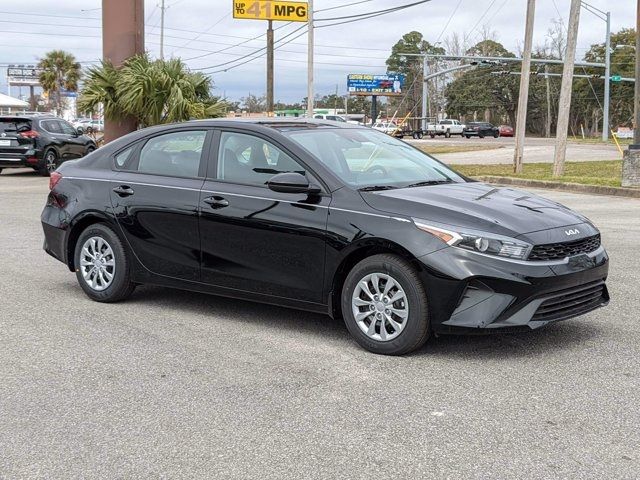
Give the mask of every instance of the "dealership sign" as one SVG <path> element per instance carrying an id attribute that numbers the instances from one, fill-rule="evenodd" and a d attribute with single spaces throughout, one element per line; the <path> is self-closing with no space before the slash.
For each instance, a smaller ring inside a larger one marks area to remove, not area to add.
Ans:
<path id="1" fill-rule="evenodd" d="M 304 2 L 265 0 L 255 0 L 241 1 L 233 0 L 233 18 L 240 19 L 267 20 L 276 20 L 283 21 L 304 22 L 308 22 L 308 3 Z"/>
<path id="2" fill-rule="evenodd" d="M 38 79 L 42 69 L 37 68 L 34 66 L 9 66 L 7 70 L 7 77 L 10 77 L 14 79 L 34 80 Z"/>
<path id="3" fill-rule="evenodd" d="M 350 95 L 377 96 L 388 96 L 401 95 L 403 91 L 405 76 L 401 74 L 386 74 L 380 75 L 358 74 L 349 74 L 347 82 L 347 90 Z"/>

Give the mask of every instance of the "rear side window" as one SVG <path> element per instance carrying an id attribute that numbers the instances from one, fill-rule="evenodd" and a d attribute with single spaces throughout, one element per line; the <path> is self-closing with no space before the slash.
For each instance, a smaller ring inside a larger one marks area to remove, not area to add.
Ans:
<path id="1" fill-rule="evenodd" d="M 62 134 L 62 130 L 58 121 L 52 120 L 46 120 L 41 123 L 43 129 L 50 133 L 58 134 Z"/>
<path id="2" fill-rule="evenodd" d="M 15 133 L 21 131 L 31 130 L 31 123 L 29 120 L 19 119 L 0 119 L 0 133 Z"/>
<path id="3" fill-rule="evenodd" d="M 130 159 L 135 147 L 133 146 L 132 146 L 115 156 L 115 163 L 117 167 L 121 169 L 124 168 L 127 163 L 128 160 Z"/>
<path id="4" fill-rule="evenodd" d="M 141 150 L 137 170 L 142 173 L 181 177 L 198 177 L 201 158 L 206 136 L 206 131 L 180 131 L 157 136 L 150 139 Z"/>

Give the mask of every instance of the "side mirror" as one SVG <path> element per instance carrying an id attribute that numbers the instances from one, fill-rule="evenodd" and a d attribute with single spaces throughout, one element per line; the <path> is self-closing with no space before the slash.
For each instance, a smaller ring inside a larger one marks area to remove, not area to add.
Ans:
<path id="1" fill-rule="evenodd" d="M 76 131 L 78 135 L 83 135 L 84 133 L 84 131 L 83 127 L 77 127 Z"/>
<path id="2" fill-rule="evenodd" d="M 276 192 L 285 193 L 298 193 L 317 194 L 321 192 L 321 190 L 318 186 L 310 185 L 308 179 L 302 174 L 294 172 L 287 172 L 278 174 L 272 177 L 267 183 L 268 188 Z"/>

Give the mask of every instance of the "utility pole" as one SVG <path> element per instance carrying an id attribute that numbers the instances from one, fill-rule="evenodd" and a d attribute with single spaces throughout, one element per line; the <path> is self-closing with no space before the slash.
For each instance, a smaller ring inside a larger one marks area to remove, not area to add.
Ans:
<path id="1" fill-rule="evenodd" d="M 422 102 L 421 109 L 422 115 L 421 124 L 422 122 L 421 129 L 423 132 L 426 131 L 428 122 L 427 121 L 429 104 L 427 79 L 428 75 L 428 66 L 427 57 L 423 55 L 423 69 Z"/>
<path id="2" fill-rule="evenodd" d="M 267 39 L 267 112 L 269 116 L 273 114 L 274 108 L 274 33 L 272 20 L 268 20 Z"/>
<path id="3" fill-rule="evenodd" d="M 551 138 L 552 110 L 551 105 L 550 82 L 548 73 L 548 65 L 545 65 L 545 71 L 546 93 L 547 114 L 546 123 L 546 129 L 545 133 L 546 138 Z"/>
<path id="4" fill-rule="evenodd" d="M 514 173 L 522 173 L 523 167 L 523 152 L 526 130 L 526 125 L 528 101 L 533 34 L 535 13 L 535 0 L 528 0 L 527 7 L 524 52 L 522 66 L 522 72 L 520 80 L 519 96 L 516 125 L 515 139 L 514 168 Z"/>
<path id="5" fill-rule="evenodd" d="M 161 13 L 160 38 L 160 59 L 164 59 L 164 33 L 165 11 L 165 0 L 161 0 L 161 7 L 160 5 Z"/>
<path id="6" fill-rule="evenodd" d="M 562 176 L 564 172 L 566 153 L 569 118 L 571 103 L 573 76 L 574 65 L 581 4 L 581 0 L 571 0 L 570 14 L 568 25 L 567 42 L 559 103 L 559 107 L 554 158 L 553 176 L 556 178 Z"/>
<path id="7" fill-rule="evenodd" d="M 313 10 L 313 0 L 308 0 L 308 81 L 307 104 L 307 118 L 313 118 L 314 112 L 314 33 Z"/>
<path id="8" fill-rule="evenodd" d="M 611 17 L 610 12 L 606 12 L 606 30 L 605 53 L 605 64 L 604 95 L 603 118 L 603 122 L 602 141 L 608 141 L 610 126 L 609 128 L 610 102 L 610 60 L 611 56 L 610 37 L 611 37 L 610 26 Z"/>

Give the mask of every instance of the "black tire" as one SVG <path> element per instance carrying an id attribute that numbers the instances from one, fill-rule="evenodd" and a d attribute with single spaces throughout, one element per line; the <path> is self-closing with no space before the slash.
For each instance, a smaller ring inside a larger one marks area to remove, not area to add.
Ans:
<path id="1" fill-rule="evenodd" d="M 92 146 L 88 146 L 85 153 L 85 156 L 90 154 L 91 153 L 96 150 L 96 148 Z"/>
<path id="2" fill-rule="evenodd" d="M 135 288 L 135 284 L 131 281 L 130 266 L 130 259 L 118 235 L 108 226 L 104 224 L 93 224 L 86 228 L 79 237 L 75 248 L 74 259 L 77 281 L 86 294 L 92 299 L 99 302 L 110 303 L 121 301 L 129 297 Z M 111 282 L 105 290 L 97 290 L 91 287 L 84 278 L 81 262 L 81 255 L 84 244 L 93 237 L 97 237 L 103 239 L 111 249 L 113 253 L 113 258 L 115 265 Z"/>
<path id="3" fill-rule="evenodd" d="M 422 132 L 418 132 L 417 135 L 418 139 L 422 139 L 423 138 L 423 134 Z"/>
<path id="4" fill-rule="evenodd" d="M 1 174 L 3 169 L 1 167 L 0 170 L 0 174 Z"/>
<path id="5" fill-rule="evenodd" d="M 424 345 L 429 335 L 429 321 L 427 301 L 427 296 L 422 283 L 414 267 L 402 257 L 391 254 L 378 254 L 365 259 L 355 265 L 347 277 L 343 286 L 341 303 L 344 320 L 349 332 L 362 347 L 376 354 L 395 355 L 402 355 L 410 352 Z M 405 326 L 394 339 L 386 341 L 382 341 L 371 338 L 357 325 L 352 308 L 352 298 L 359 283 L 365 276 L 373 273 L 378 273 L 391 276 L 402 288 L 406 296 L 409 311 Z"/>
<path id="6" fill-rule="evenodd" d="M 466 139 L 470 139 L 470 135 L 465 135 L 465 137 Z"/>
<path id="7" fill-rule="evenodd" d="M 59 161 L 57 153 L 54 149 L 49 149 L 44 153 L 43 158 L 43 165 L 38 169 L 38 173 L 43 176 L 48 177 L 59 165 Z"/>
<path id="8" fill-rule="evenodd" d="M 477 136 L 481 139 L 483 139 L 485 137 L 484 134 L 480 134 Z"/>
<path id="9" fill-rule="evenodd" d="M 498 132 L 494 133 L 493 137 L 497 139 L 498 137 L 499 139 L 499 133 Z"/>
<path id="10" fill-rule="evenodd" d="M 451 137 L 451 134 L 449 130 L 448 129 L 445 133 L 445 138 L 447 138 L 447 139 Z"/>

